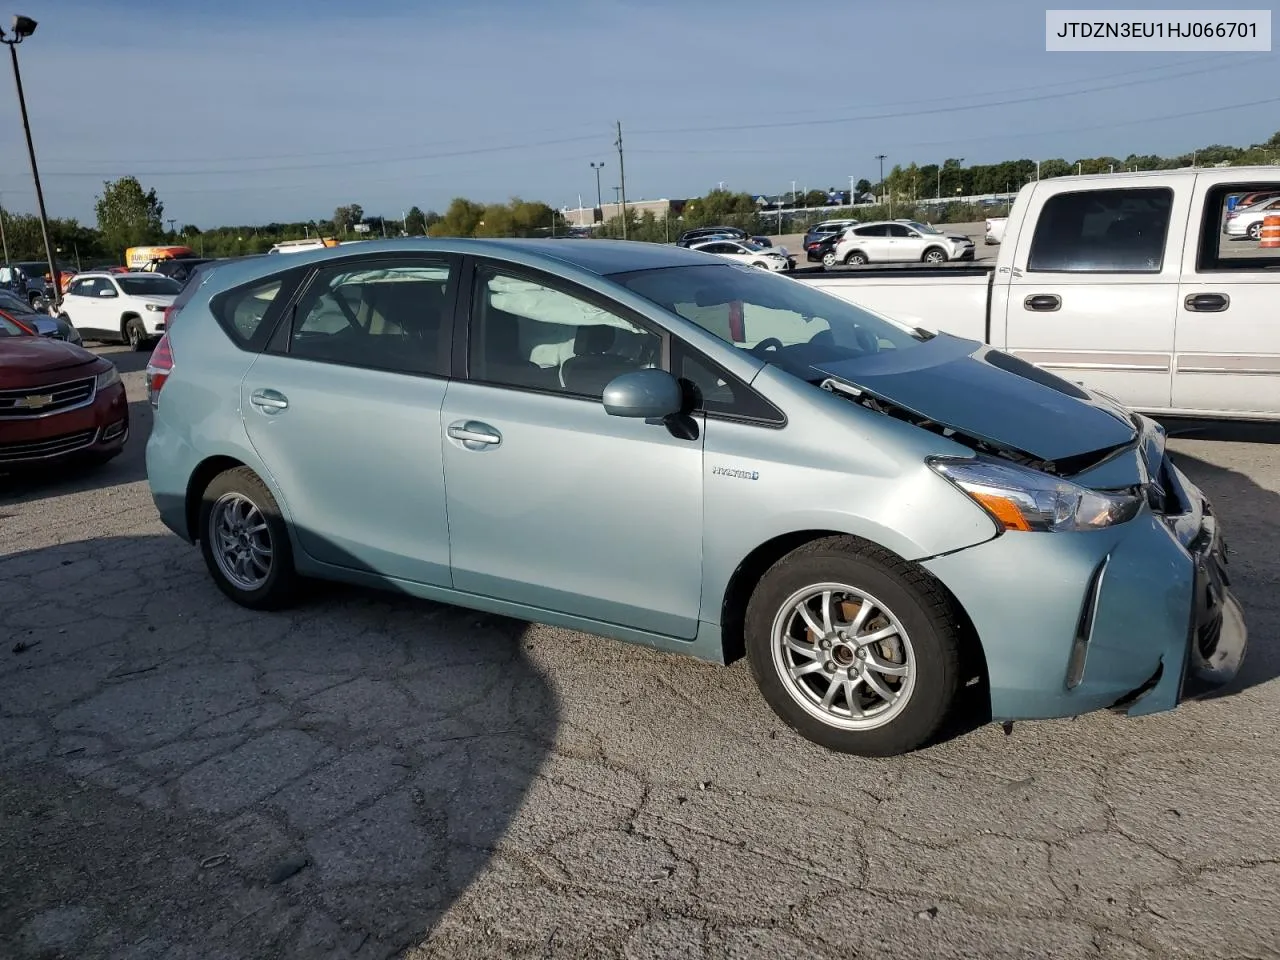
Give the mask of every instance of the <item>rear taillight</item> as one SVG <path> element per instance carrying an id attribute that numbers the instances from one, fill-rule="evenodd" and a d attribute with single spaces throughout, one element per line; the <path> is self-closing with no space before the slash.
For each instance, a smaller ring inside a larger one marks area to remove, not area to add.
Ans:
<path id="1" fill-rule="evenodd" d="M 157 407 L 159 395 L 174 367 L 174 355 L 170 344 L 169 335 L 166 327 L 166 332 L 158 342 L 152 353 L 146 369 L 146 384 L 149 402 L 153 408 Z"/>

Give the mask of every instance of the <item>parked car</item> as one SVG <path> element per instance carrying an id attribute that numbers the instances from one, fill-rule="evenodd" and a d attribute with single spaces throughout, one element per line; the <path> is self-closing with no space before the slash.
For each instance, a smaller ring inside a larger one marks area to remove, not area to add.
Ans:
<path id="1" fill-rule="evenodd" d="M 73 324 L 83 338 L 100 341 L 128 343 L 134 350 L 144 350 L 162 335 L 165 329 L 165 311 L 175 300 L 183 287 L 174 279 L 154 273 L 136 272 L 117 274 L 102 272 L 87 272 L 76 276 L 62 304 L 62 316 Z"/>
<path id="2" fill-rule="evenodd" d="M 830 237 L 842 234 L 848 228 L 859 224 L 859 220 L 846 218 L 823 221 L 812 226 L 806 231 L 802 243 L 807 251 L 811 244 L 817 243 Z"/>
<path id="3" fill-rule="evenodd" d="M 115 365 L 72 343 L 40 336 L 0 314 L 0 473 L 33 466 L 49 466 L 71 459 L 104 462 L 121 452 L 129 434 L 129 414 L 125 391 Z"/>
<path id="4" fill-rule="evenodd" d="M 778 250 L 762 247 L 749 241 L 721 240 L 706 241 L 690 245 L 689 249 L 719 256 L 748 266 L 776 271 L 792 271 L 795 267 L 795 259 Z"/>
<path id="5" fill-rule="evenodd" d="M 181 286 L 200 264 L 211 262 L 215 258 L 187 257 L 185 258 L 168 258 L 156 259 L 149 262 L 143 271 L 168 277 L 177 281 Z"/>
<path id="6" fill-rule="evenodd" d="M 47 263 L 39 261 L 20 261 L 6 264 L 0 268 L 0 286 L 26 299 L 31 307 L 36 308 L 47 302 L 52 291 L 50 283 L 46 279 L 49 267 Z"/>
<path id="7" fill-rule="evenodd" d="M 155 424 L 146 448 L 147 479 L 162 522 L 201 550 L 209 575 L 226 596 L 251 610 L 288 607 L 302 577 L 341 580 L 586 631 L 725 663 L 743 649 L 768 704 L 803 736 L 836 750 L 881 756 L 928 743 L 969 693 L 998 720 L 1070 715 L 1111 706 L 1134 715 L 1164 710 L 1237 672 L 1247 644 L 1247 627 L 1225 578 L 1222 526 L 1203 496 L 1165 455 L 1163 429 L 1110 400 L 969 339 L 911 329 L 797 281 L 664 244 L 447 239 L 392 240 L 221 266 L 187 289 L 146 371 Z"/>
<path id="8" fill-rule="evenodd" d="M 806 244 L 806 260 L 810 262 L 820 262 L 826 267 L 834 267 L 838 262 L 835 251 L 837 245 L 842 237 L 841 233 L 833 233 L 825 236 L 820 239 Z"/>
<path id="9" fill-rule="evenodd" d="M 998 244 L 1002 242 L 1007 223 L 1007 217 L 998 217 L 985 219 L 985 228 L 984 243 L 988 245 Z"/>
<path id="10" fill-rule="evenodd" d="M 919 262 L 938 264 L 953 260 L 972 260 L 975 256 L 975 246 L 972 240 L 958 235 L 946 235 L 929 225 L 913 221 L 885 221 L 858 225 L 845 231 L 835 249 L 837 262 L 855 266 L 877 262 Z"/>
<path id="11" fill-rule="evenodd" d="M 1280 285 L 1280 251 L 1261 248 L 1240 252 L 1219 230 L 1228 194 L 1280 185 L 1280 168 L 1260 166 L 1162 171 L 1047 179 L 1026 185 L 1017 196 L 996 261 L 954 268 L 844 272 L 794 277 L 851 302 L 914 325 L 983 341 L 1055 373 L 1107 392 L 1134 409 L 1157 416 L 1280 420 L 1280 326 L 1273 321 Z"/>
<path id="12" fill-rule="evenodd" d="M 1245 237 L 1255 241 L 1260 240 L 1264 217 L 1280 215 L 1280 196 L 1269 199 L 1265 199 L 1248 206 L 1239 206 L 1226 213 L 1223 228 L 1225 234 L 1232 237 Z"/>
<path id="13" fill-rule="evenodd" d="M 70 342 L 79 345 L 83 343 L 79 333 L 69 321 L 62 317 L 53 317 L 46 313 L 34 310 L 25 299 L 7 290 L 0 290 L 0 314 L 17 323 L 25 329 L 37 335 Z"/>
<path id="14" fill-rule="evenodd" d="M 715 238 L 733 238 L 743 240 L 749 239 L 748 233 L 740 228 L 725 226 L 696 228 L 683 232 L 676 241 L 676 245 L 682 247 L 688 247 L 697 242 Z"/>

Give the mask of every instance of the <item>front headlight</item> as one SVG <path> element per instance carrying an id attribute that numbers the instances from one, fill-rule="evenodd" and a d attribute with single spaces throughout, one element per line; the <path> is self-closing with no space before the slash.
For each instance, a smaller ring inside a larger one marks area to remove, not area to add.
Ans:
<path id="1" fill-rule="evenodd" d="M 101 390 L 120 382 L 120 376 L 117 368 L 113 365 L 108 371 L 105 371 L 97 376 L 97 389 Z"/>
<path id="2" fill-rule="evenodd" d="M 935 458 L 929 465 L 986 510 L 1004 531 L 1068 532 L 1100 529 L 1128 521 L 1137 515 L 1142 505 L 1142 497 L 1127 493 L 1101 493 L 1019 465 L 989 458 L 967 459 Z"/>
<path id="3" fill-rule="evenodd" d="M 150 303 L 145 304 L 145 309 L 150 312 L 162 312 L 167 308 L 163 305 Z"/>

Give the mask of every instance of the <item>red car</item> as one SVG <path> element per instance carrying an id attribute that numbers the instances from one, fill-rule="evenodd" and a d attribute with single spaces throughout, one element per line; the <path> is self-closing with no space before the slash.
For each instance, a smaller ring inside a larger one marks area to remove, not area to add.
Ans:
<path id="1" fill-rule="evenodd" d="M 69 460 L 106 461 L 120 453 L 129 435 L 129 415 L 125 389 L 115 365 L 70 342 L 38 336 L 0 315 L 0 473 L 25 466 L 49 466 Z"/>

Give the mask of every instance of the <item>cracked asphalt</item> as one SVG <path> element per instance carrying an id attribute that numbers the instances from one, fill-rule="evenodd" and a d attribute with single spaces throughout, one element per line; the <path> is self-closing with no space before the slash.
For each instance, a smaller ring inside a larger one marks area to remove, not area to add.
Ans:
<path id="1" fill-rule="evenodd" d="M 1232 430 L 1174 443 L 1181 466 L 1214 498 L 1233 549 L 1233 575 L 1253 633 L 1243 676 L 1221 696 L 1139 721 L 1103 713 L 1062 721 L 984 727 L 905 758 L 877 762 L 829 754 L 791 734 L 761 703 L 743 662 L 726 669 L 580 634 L 383 594 L 326 585 L 289 614 L 253 614 L 221 598 L 197 554 L 160 526 L 145 483 L 141 454 L 149 422 L 137 355 L 106 349 L 124 370 L 135 422 L 127 454 L 90 474 L 0 485 L 0 957 L 22 958 L 537 957 L 852 957 L 1255 958 L 1280 956 L 1280 668 L 1276 546 L 1280 516 L 1280 432 Z"/>

